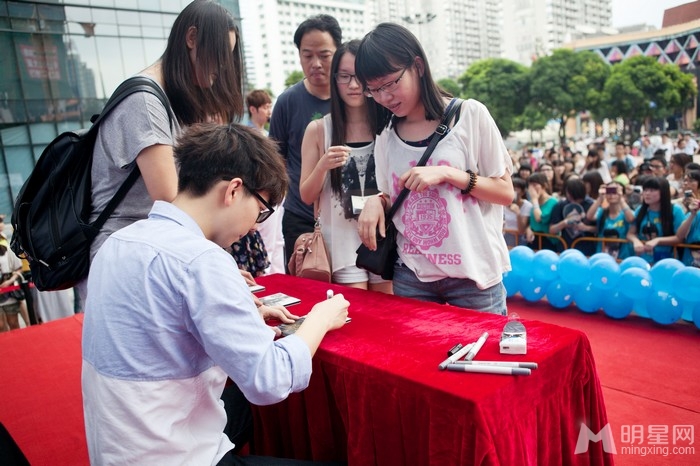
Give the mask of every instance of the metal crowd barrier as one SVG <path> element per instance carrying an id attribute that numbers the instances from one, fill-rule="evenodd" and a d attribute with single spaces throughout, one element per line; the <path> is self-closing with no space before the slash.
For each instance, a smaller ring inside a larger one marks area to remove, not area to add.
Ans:
<path id="1" fill-rule="evenodd" d="M 632 244 L 629 240 L 625 239 L 615 238 L 587 237 L 584 236 L 576 238 L 570 246 L 561 236 L 547 233 L 534 233 L 536 239 L 530 244 L 520 240 L 522 235 L 517 230 L 509 229 L 504 229 L 503 234 L 508 234 L 514 239 L 514 243 L 510 248 L 521 245 L 529 246 L 534 243 L 537 247 L 532 249 L 543 249 L 543 241 L 545 238 L 554 243 L 558 242 L 561 246 L 563 250 L 571 248 L 576 248 L 576 246 L 583 242 L 596 243 L 601 243 L 601 249 L 604 249 L 607 244 L 617 243 L 622 244 Z M 694 244 L 680 243 L 672 246 L 673 252 L 673 257 L 681 261 L 684 249 L 700 250 L 700 244 Z"/>

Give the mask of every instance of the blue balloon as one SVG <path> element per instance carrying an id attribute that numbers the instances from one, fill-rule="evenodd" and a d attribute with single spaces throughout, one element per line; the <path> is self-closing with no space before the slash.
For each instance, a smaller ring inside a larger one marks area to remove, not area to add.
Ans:
<path id="1" fill-rule="evenodd" d="M 623 271 L 627 270 L 629 268 L 640 268 L 648 271 L 651 268 L 648 262 L 644 259 L 638 256 L 632 256 L 623 260 L 620 264 L 620 270 Z"/>
<path id="2" fill-rule="evenodd" d="M 645 269 L 634 267 L 630 267 L 623 271 L 620 275 L 618 286 L 622 294 L 631 299 L 636 300 L 642 300 L 646 298 L 652 290 L 652 279 L 650 273 Z"/>
<path id="3" fill-rule="evenodd" d="M 532 262 L 535 254 L 532 250 L 526 246 L 517 246 L 509 251 L 512 268 L 511 272 L 522 277 L 528 277 L 531 273 Z"/>
<path id="4" fill-rule="evenodd" d="M 587 258 L 582 254 L 569 254 L 563 257 L 560 256 L 558 267 L 560 276 L 563 282 L 572 285 L 577 285 L 587 283 L 590 277 L 590 266 Z"/>
<path id="5" fill-rule="evenodd" d="M 633 306 L 633 311 L 639 316 L 645 318 L 650 318 L 649 312 L 647 308 L 647 301 L 642 299 L 638 299 L 640 300 L 635 300 Z"/>
<path id="6" fill-rule="evenodd" d="M 601 290 L 611 290 L 615 288 L 619 281 L 620 275 L 620 269 L 618 264 L 614 260 L 610 261 L 604 260 L 599 260 L 591 266 L 590 280 L 593 286 Z"/>
<path id="7" fill-rule="evenodd" d="M 679 300 L 683 309 L 681 316 L 681 319 L 687 322 L 693 322 L 693 315 L 694 309 L 696 305 L 700 304 L 700 303 L 691 302 L 683 300 L 679 298 Z"/>
<path id="8" fill-rule="evenodd" d="M 588 313 L 596 312 L 601 306 L 601 295 L 600 291 L 594 288 L 590 282 L 585 286 L 578 287 L 574 292 L 574 301 L 577 307 L 582 311 Z"/>
<path id="9" fill-rule="evenodd" d="M 578 255 L 582 257 L 586 257 L 585 256 L 580 250 L 571 248 L 570 249 L 566 249 L 559 254 L 560 259 L 566 257 L 570 255 Z"/>
<path id="10" fill-rule="evenodd" d="M 503 276 L 503 283 L 506 289 L 506 297 L 512 297 L 520 291 L 521 283 L 521 277 L 511 272 L 506 272 Z"/>
<path id="11" fill-rule="evenodd" d="M 671 258 L 667 258 L 659 261 L 653 265 L 650 272 L 654 290 L 669 293 L 673 290 L 672 285 L 672 278 L 674 273 L 685 266 L 681 261 Z"/>
<path id="12" fill-rule="evenodd" d="M 530 277 L 522 279 L 520 292 L 524 298 L 528 301 L 533 302 L 538 301 L 544 296 L 546 291 L 547 283 L 540 280 L 534 277 Z"/>
<path id="13" fill-rule="evenodd" d="M 677 270 L 672 276 L 671 281 L 673 288 L 673 293 L 682 300 L 690 302 L 700 302 L 700 269 L 687 266 Z"/>
<path id="14" fill-rule="evenodd" d="M 692 319 L 695 325 L 699 330 L 700 328 L 700 303 L 697 303 L 692 310 L 691 315 L 692 313 Z"/>
<path id="15" fill-rule="evenodd" d="M 609 254 L 604 252 L 600 252 L 590 256 L 589 261 L 590 265 L 592 266 L 598 262 L 601 261 L 609 261 L 616 262 L 614 258 L 610 255 Z"/>
<path id="16" fill-rule="evenodd" d="M 618 290 L 607 297 L 602 306 L 605 314 L 609 317 L 616 319 L 622 319 L 626 317 L 631 313 L 633 306 L 633 300 L 624 295 Z"/>
<path id="17" fill-rule="evenodd" d="M 550 282 L 559 276 L 558 268 L 559 258 L 558 254 L 550 250 L 539 250 L 534 256 L 532 263 L 532 270 L 535 277 L 544 282 Z"/>
<path id="18" fill-rule="evenodd" d="M 683 311 L 683 308 L 680 302 L 671 294 L 663 291 L 656 291 L 649 296 L 648 303 L 648 311 L 651 318 L 656 322 L 663 325 L 669 325 L 679 320 Z"/>
<path id="19" fill-rule="evenodd" d="M 560 280 L 555 280 L 548 285 L 546 292 L 547 301 L 554 307 L 558 309 L 562 309 L 570 305 L 573 300 L 573 290 L 572 286 L 565 283 Z"/>

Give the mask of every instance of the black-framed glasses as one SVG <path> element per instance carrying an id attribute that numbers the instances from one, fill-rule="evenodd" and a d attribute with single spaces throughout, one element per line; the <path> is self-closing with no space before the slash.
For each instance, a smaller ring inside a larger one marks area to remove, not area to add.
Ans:
<path id="1" fill-rule="evenodd" d="M 343 73 L 335 73 L 334 76 L 336 83 L 341 84 L 349 84 L 353 78 L 359 85 L 359 80 L 355 74 Z"/>
<path id="2" fill-rule="evenodd" d="M 649 168 L 650 167 L 653 169 L 662 169 L 665 167 L 661 164 L 649 164 Z"/>
<path id="3" fill-rule="evenodd" d="M 391 81 L 375 89 L 365 88 L 364 92 L 363 92 L 366 97 L 374 98 L 378 96 L 382 93 L 392 93 L 397 89 L 399 81 L 400 81 L 409 67 L 405 67 L 397 79 Z"/>
<path id="4" fill-rule="evenodd" d="M 258 192 L 252 189 L 245 183 L 242 185 L 259 201 L 264 205 L 265 209 L 260 211 L 257 218 L 255 223 L 261 223 L 270 217 L 275 210 L 274 210 L 273 206 L 268 203 Z M 223 177 L 222 180 L 226 181 L 230 181 L 233 179 L 229 177 Z"/>

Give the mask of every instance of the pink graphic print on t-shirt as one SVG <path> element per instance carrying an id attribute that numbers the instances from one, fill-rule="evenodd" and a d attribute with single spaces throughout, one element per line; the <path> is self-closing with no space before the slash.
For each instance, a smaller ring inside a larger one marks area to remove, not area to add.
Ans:
<path id="1" fill-rule="evenodd" d="M 406 240 L 419 249 L 427 250 L 431 247 L 440 247 L 444 239 L 449 236 L 448 224 L 450 217 L 447 211 L 447 201 L 438 195 L 438 190 L 428 189 L 422 192 L 411 192 L 404 204 L 404 211 L 402 219 L 405 226 L 404 233 Z"/>

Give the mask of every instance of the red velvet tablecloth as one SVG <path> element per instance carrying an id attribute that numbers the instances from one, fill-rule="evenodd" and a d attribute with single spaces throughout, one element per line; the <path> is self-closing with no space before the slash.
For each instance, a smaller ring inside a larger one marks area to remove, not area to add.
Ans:
<path id="1" fill-rule="evenodd" d="M 314 372 L 308 389 L 275 406 L 256 407 L 255 436 L 252 453 L 317 460 L 348 460 L 350 465 L 478 465 L 613 464 L 612 456 L 602 451 L 602 443 L 590 442 L 588 453 L 574 454 L 582 421 L 596 434 L 608 421 L 590 344 L 582 332 L 536 321 L 526 321 L 528 355 L 500 355 L 498 342 L 507 318 L 280 275 L 273 275 L 258 280 L 268 288 L 257 296 L 281 291 L 303 300 L 290 310 L 305 315 L 316 302 L 325 299 L 327 288 L 343 294 L 350 302 L 352 322 L 326 336 L 314 359 Z M 540 365 L 529 377 L 439 371 L 437 367 L 453 344 L 474 342 L 485 330 L 491 335 L 475 359 L 479 360 L 535 361 Z"/>

